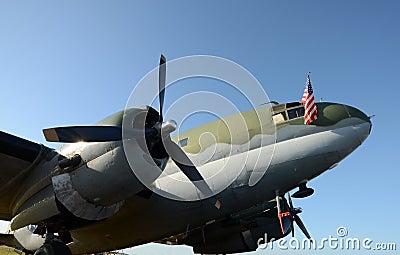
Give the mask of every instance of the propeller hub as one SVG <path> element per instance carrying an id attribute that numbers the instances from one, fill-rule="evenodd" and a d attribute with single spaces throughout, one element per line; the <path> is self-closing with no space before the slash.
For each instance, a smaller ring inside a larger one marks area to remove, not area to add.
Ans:
<path id="1" fill-rule="evenodd" d="M 293 209 L 294 214 L 299 214 L 303 212 L 303 209 L 300 207 L 296 208 Z"/>
<path id="2" fill-rule="evenodd" d="M 177 125 L 176 121 L 172 120 L 168 120 L 164 122 L 163 122 L 161 126 L 161 133 L 164 137 L 164 135 L 168 135 L 176 130 L 178 125 Z"/>
<path id="3" fill-rule="evenodd" d="M 174 132 L 177 128 L 178 125 L 177 125 L 176 121 L 172 120 L 167 120 L 167 121 L 160 123 L 161 122 L 156 123 L 154 127 L 158 132 L 159 135 L 163 137 L 165 137 L 169 136 L 170 133 Z"/>

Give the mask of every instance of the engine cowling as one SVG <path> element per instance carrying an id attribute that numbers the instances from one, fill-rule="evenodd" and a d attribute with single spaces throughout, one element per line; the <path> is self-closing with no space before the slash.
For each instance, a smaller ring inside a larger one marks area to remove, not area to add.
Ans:
<path id="1" fill-rule="evenodd" d="M 60 153 L 69 158 L 73 158 L 77 153 L 82 158 L 81 163 L 72 169 L 66 169 L 63 174 L 55 176 L 52 180 L 55 193 L 57 198 L 65 208 L 77 217 L 89 220 L 99 220 L 107 218 L 116 213 L 121 206 L 124 200 L 142 191 L 145 187 L 142 183 L 132 171 L 132 168 L 143 169 L 149 170 L 146 181 L 150 183 L 156 179 L 162 171 L 154 164 L 154 160 L 156 153 L 149 149 L 155 147 L 151 144 L 147 144 L 144 136 L 142 140 L 136 138 L 129 141 L 129 151 L 126 151 L 122 141 L 95 143 L 74 144 L 65 146 L 60 149 Z M 98 123 L 100 125 L 107 125 L 122 126 L 122 118 L 128 118 L 131 122 L 131 127 L 138 128 L 143 128 L 146 126 L 152 126 L 158 119 L 158 113 L 153 109 L 149 107 L 144 107 L 132 109 L 115 114 Z M 129 162 L 126 154 L 129 153 Z"/>

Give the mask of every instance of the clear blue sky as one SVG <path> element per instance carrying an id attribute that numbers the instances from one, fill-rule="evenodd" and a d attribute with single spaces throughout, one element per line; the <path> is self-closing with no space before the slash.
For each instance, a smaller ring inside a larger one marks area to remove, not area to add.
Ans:
<path id="1" fill-rule="evenodd" d="M 156 66 L 160 54 L 164 53 L 169 59 L 198 54 L 216 55 L 230 59 L 245 67 L 260 81 L 272 100 L 282 102 L 300 100 L 303 91 L 307 72 L 311 71 L 316 98 L 353 105 L 371 115 L 375 114 L 372 133 L 366 142 L 337 168 L 314 180 L 309 184 L 317 191 L 312 197 L 294 202 L 305 210 L 302 217 L 312 235 L 317 239 L 335 234 L 337 226 L 346 226 L 351 237 L 369 237 L 378 242 L 396 242 L 400 250 L 397 213 L 400 209 L 398 185 L 400 177 L 398 162 L 399 124 L 398 110 L 400 61 L 400 1 L 338 0 L 332 1 L 166 1 L 115 1 L 0 1 L 0 129 L 44 144 L 41 128 L 63 125 L 90 124 L 124 107 L 134 85 L 148 72 Z M 173 253 L 190 254 L 189 250 L 160 248 L 152 245 L 134 250 L 136 254 L 164 254 Z M 327 250 L 316 254 L 337 254 L 341 253 Z M 253 254 L 267 254 L 260 251 Z M 382 252 L 377 254 L 396 254 Z"/>

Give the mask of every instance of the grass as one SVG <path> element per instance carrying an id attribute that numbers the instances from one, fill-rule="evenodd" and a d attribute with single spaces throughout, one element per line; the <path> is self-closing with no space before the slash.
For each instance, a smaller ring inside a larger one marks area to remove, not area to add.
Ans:
<path id="1" fill-rule="evenodd" d="M 14 252 L 14 249 L 12 248 L 7 247 L 3 246 L 0 246 L 0 255 L 18 255 L 18 253 Z"/>

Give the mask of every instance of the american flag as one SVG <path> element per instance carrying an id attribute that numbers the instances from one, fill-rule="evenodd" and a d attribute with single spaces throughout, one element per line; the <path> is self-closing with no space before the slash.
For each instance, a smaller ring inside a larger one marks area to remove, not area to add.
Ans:
<path id="1" fill-rule="evenodd" d="M 308 73 L 306 87 L 303 94 L 302 100 L 302 104 L 304 104 L 305 111 L 304 118 L 304 123 L 307 125 L 316 120 L 318 116 L 318 112 L 313 93 L 313 91 L 310 79 L 310 75 Z"/>

